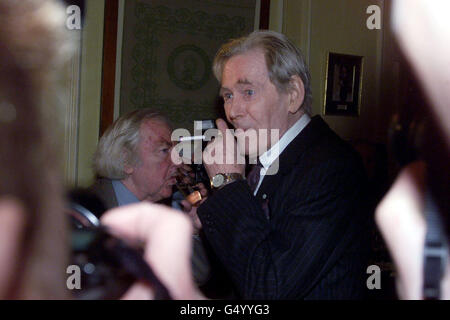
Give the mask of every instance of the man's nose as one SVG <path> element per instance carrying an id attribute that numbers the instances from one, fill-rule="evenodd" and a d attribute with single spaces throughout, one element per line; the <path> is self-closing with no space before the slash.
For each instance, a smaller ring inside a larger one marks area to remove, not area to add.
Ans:
<path id="1" fill-rule="evenodd" d="M 229 103 L 228 110 L 226 108 L 226 112 L 228 117 L 231 122 L 240 118 L 243 116 L 244 110 L 243 106 L 242 101 L 240 101 L 238 97 L 234 97 Z"/>
<path id="2" fill-rule="evenodd" d="M 176 168 L 180 167 L 182 164 L 182 158 L 179 152 L 173 152 L 175 147 L 175 146 L 171 148 L 170 157 L 170 163 L 171 167 Z"/>

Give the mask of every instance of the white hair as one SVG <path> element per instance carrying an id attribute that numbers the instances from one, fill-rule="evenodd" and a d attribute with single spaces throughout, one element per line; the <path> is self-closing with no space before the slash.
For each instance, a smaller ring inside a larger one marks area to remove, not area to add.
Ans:
<path id="1" fill-rule="evenodd" d="M 153 119 L 161 121 L 171 127 L 167 118 L 162 114 L 147 108 L 145 109 L 139 109 L 128 113 L 116 120 L 105 132 L 101 138 L 94 156 L 94 170 L 98 176 L 113 179 L 124 179 L 127 175 L 124 169 L 125 164 L 133 168 L 139 163 L 139 159 L 137 151 L 140 135 L 140 129 L 141 125 L 144 121 Z"/>
<path id="2" fill-rule="evenodd" d="M 255 31 L 245 37 L 231 40 L 223 45 L 218 51 L 213 62 L 213 72 L 218 81 L 221 81 L 222 74 L 225 63 L 232 57 L 256 49 L 261 49 L 264 53 L 266 65 L 269 73 L 270 80 L 280 92 L 285 92 L 289 90 L 291 85 L 291 76 L 298 75 L 301 79 L 305 89 L 305 94 L 304 101 L 301 107 L 305 113 L 311 115 L 312 97 L 310 74 L 305 62 L 303 55 L 300 49 L 296 46 L 284 35 L 273 31 L 264 30 L 260 31 Z"/>

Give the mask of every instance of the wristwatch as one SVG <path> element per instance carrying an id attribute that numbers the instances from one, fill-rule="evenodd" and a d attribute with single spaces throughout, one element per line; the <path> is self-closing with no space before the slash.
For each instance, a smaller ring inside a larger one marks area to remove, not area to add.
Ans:
<path id="1" fill-rule="evenodd" d="M 219 173 L 214 176 L 210 179 L 211 187 L 217 189 L 222 187 L 231 182 L 244 179 L 243 175 L 242 175 L 238 173 Z"/>

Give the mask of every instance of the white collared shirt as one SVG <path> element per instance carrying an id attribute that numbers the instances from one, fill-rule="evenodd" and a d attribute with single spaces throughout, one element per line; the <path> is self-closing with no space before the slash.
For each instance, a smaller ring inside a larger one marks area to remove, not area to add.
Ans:
<path id="1" fill-rule="evenodd" d="M 139 203 L 141 201 L 119 180 L 112 180 L 112 184 L 116 197 L 118 204 L 118 206 L 122 206 L 135 203 Z"/>
<path id="2" fill-rule="evenodd" d="M 259 160 L 263 167 L 261 169 L 260 174 L 260 178 L 257 186 L 253 194 L 256 195 L 263 180 L 265 175 L 269 169 L 272 164 L 301 131 L 307 126 L 311 119 L 307 114 L 304 114 L 294 125 L 289 128 L 276 144 L 275 144 L 267 151 L 260 156 Z"/>

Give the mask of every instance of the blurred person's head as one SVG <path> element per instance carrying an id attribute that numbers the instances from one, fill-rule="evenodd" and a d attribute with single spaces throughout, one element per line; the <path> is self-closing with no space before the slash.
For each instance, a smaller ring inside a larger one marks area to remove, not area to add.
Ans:
<path id="1" fill-rule="evenodd" d="M 94 167 L 97 175 L 104 178 L 121 180 L 128 189 L 140 200 L 148 200 L 154 202 L 170 197 L 172 193 L 172 187 L 175 183 L 175 177 L 177 166 L 172 162 L 171 155 L 173 144 L 171 140 L 171 127 L 167 119 L 161 114 L 148 109 L 140 109 L 128 113 L 121 117 L 110 126 L 100 139 L 94 158 Z"/>
<path id="2" fill-rule="evenodd" d="M 0 6 L 0 106 L 0 298 L 48 299 L 65 297 L 65 273 L 67 265 L 66 226 L 63 211 L 62 188 L 57 150 L 57 143 L 47 129 L 54 130 L 57 120 L 51 116 L 57 113 L 53 104 L 57 100 L 50 97 L 55 93 L 54 80 L 63 58 L 67 56 L 61 53 L 67 48 L 64 9 L 54 0 L 1 0 Z"/>
<path id="3" fill-rule="evenodd" d="M 51 299 L 70 298 L 67 288 L 67 269 L 70 251 L 68 245 L 67 231 L 69 226 L 65 210 L 64 202 L 59 149 L 58 118 L 56 95 L 61 92 L 57 81 L 62 65 L 69 57 L 66 51 L 71 47 L 67 40 L 66 17 L 65 11 L 56 0 L 0 0 L 0 108 L 0 299 Z M 191 229 L 189 221 L 182 215 L 167 208 L 141 203 L 141 209 L 135 214 L 125 207 L 116 210 L 120 227 L 134 229 L 128 235 L 151 243 L 146 247 L 156 259 L 152 261 L 161 272 L 164 282 L 169 283 L 174 297 L 191 298 L 194 288 L 190 274 L 190 249 Z M 181 235 L 166 242 L 166 228 L 172 228 Z M 152 129 L 166 135 L 164 124 L 152 118 L 155 123 Z M 136 216 L 138 223 L 123 223 L 122 216 L 125 220 Z M 161 250 L 161 242 L 171 252 L 177 251 L 176 255 L 166 255 L 167 250 Z M 175 257 L 182 262 L 174 264 L 168 258 Z M 154 225 L 167 226 L 159 228 Z"/>
<path id="4" fill-rule="evenodd" d="M 424 120 L 425 125 L 422 131 L 417 130 L 419 122 L 411 121 L 407 124 L 399 123 L 399 128 L 405 127 L 406 137 L 412 137 L 421 147 L 418 162 L 409 163 L 400 173 L 388 193 L 377 208 L 376 219 L 396 266 L 397 272 L 397 287 L 400 299 L 424 299 L 424 247 L 428 225 L 427 216 L 432 211 L 441 218 L 441 226 L 444 231 L 441 238 L 443 242 L 449 244 L 450 219 L 448 206 L 450 173 L 448 165 L 450 150 L 450 23 L 446 15 L 450 7 L 449 1 L 443 0 L 430 1 L 422 0 L 396 0 L 393 4 L 393 29 L 399 44 L 426 96 L 418 101 L 412 101 L 413 105 L 404 105 L 399 115 L 416 120 Z M 441 299 L 450 299 L 450 259 L 443 267 L 440 285 Z M 434 209 L 429 211 L 429 199 L 433 199 Z M 405 157 L 404 146 L 401 147 L 401 157 Z M 423 39 L 427 39 L 427 44 L 423 45 Z"/>

